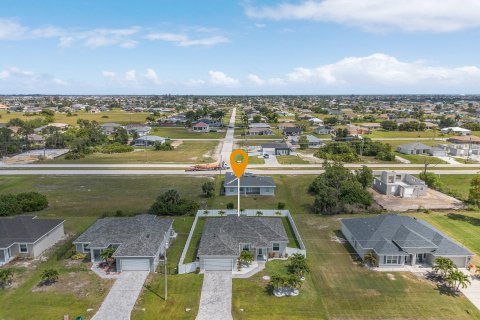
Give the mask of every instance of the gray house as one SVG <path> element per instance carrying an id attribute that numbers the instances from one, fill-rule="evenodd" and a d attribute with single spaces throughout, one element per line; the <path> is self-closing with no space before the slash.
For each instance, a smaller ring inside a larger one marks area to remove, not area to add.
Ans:
<path id="1" fill-rule="evenodd" d="M 320 139 L 312 135 L 306 135 L 305 138 L 307 139 L 308 143 L 308 148 L 319 148 L 320 146 L 324 144 L 324 142 Z M 296 136 L 291 138 L 291 143 L 297 145 L 299 145 L 299 141 L 301 137 L 302 136 Z"/>
<path id="2" fill-rule="evenodd" d="M 342 232 L 350 244 L 362 259 L 367 253 L 372 252 L 376 255 L 378 267 L 386 267 L 410 265 L 421 265 L 432 266 L 437 257 L 443 257 L 450 258 L 458 267 L 465 268 L 474 254 L 469 251 L 446 236 L 424 221 L 412 217 L 389 214 L 391 215 L 379 215 L 375 217 L 365 218 L 341 219 Z"/>
<path id="3" fill-rule="evenodd" d="M 0 266 L 7 263 L 16 257 L 30 257 L 34 258 L 40 255 L 46 250 L 51 247 L 64 237 L 64 227 L 63 229 L 64 220 L 54 219 L 38 219 L 34 216 L 17 216 L 13 218 L 6 217 L 0 219 Z"/>
<path id="4" fill-rule="evenodd" d="M 255 261 L 266 261 L 270 257 L 279 257 L 285 254 L 288 241 L 288 237 L 284 228 L 281 218 L 255 217 L 238 216 L 234 215 L 230 216 L 217 218 L 206 218 L 197 256 L 202 271 L 224 270 L 226 271 L 233 270 L 236 265 L 237 258 L 243 250 L 251 251 L 254 257 Z"/>
<path id="5" fill-rule="evenodd" d="M 117 271 L 147 271 L 154 272 L 159 262 L 163 258 L 171 240 L 176 236 L 172 226 L 173 219 L 159 217 L 154 215 L 143 214 L 132 217 L 110 217 L 97 220 L 96 222 L 73 242 L 78 252 L 89 253 L 92 262 L 102 262 L 101 252 L 112 246 L 115 250 L 113 257 L 115 258 Z"/>
<path id="6" fill-rule="evenodd" d="M 154 142 L 158 142 L 161 144 L 165 143 L 166 139 L 167 138 L 156 136 L 144 135 L 146 136 L 143 136 L 134 140 L 134 145 L 137 146 L 152 146 L 156 143 Z"/>
<path id="7" fill-rule="evenodd" d="M 245 173 L 240 179 L 240 195 L 260 195 L 273 196 L 275 192 L 276 185 L 272 177 L 264 176 L 257 176 L 250 173 Z M 223 185 L 223 191 L 226 196 L 234 196 L 238 195 L 238 184 L 237 177 L 231 172 L 226 172 L 225 179 Z"/>
<path id="8" fill-rule="evenodd" d="M 289 146 L 285 143 L 281 143 L 275 142 L 277 143 L 269 143 L 263 144 L 261 145 L 262 151 L 262 155 L 267 155 L 265 154 L 272 155 L 290 155 L 291 150 Z"/>
<path id="9" fill-rule="evenodd" d="M 427 194 L 428 187 L 425 182 L 417 178 L 412 175 L 403 173 L 397 173 L 394 171 L 382 171 L 381 176 L 374 178 L 373 188 L 382 194 L 402 197 L 402 198 L 423 196 Z"/>
<path id="10" fill-rule="evenodd" d="M 117 123 L 103 123 L 105 124 L 101 124 L 100 126 L 104 134 L 111 135 L 115 130 L 117 128 L 121 127 L 121 125 Z"/>
<path id="11" fill-rule="evenodd" d="M 414 155 L 419 154 L 431 154 L 433 148 L 422 143 L 416 143 L 412 143 L 400 145 L 397 147 L 397 151 L 404 154 L 410 154 Z"/>

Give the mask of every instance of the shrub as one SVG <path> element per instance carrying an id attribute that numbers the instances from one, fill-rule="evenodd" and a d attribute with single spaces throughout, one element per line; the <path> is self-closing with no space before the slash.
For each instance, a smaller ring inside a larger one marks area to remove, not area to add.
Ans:
<path id="1" fill-rule="evenodd" d="M 49 285 L 54 283 L 58 280 L 59 276 L 59 272 L 57 270 L 53 269 L 47 269 L 43 271 L 41 275 L 41 284 L 44 285 Z"/>
<path id="2" fill-rule="evenodd" d="M 7 216 L 19 214 L 27 212 L 39 211 L 45 209 L 48 205 L 48 200 L 46 196 L 36 192 L 24 192 L 26 193 L 12 194 L 8 194 L 0 195 L 0 216 Z"/>
<path id="3" fill-rule="evenodd" d="M 281 202 L 278 202 L 277 207 L 278 210 L 282 210 L 285 209 L 285 203 Z"/>
<path id="4" fill-rule="evenodd" d="M 71 258 L 71 259 L 76 260 L 81 260 L 85 259 L 87 255 L 84 253 L 79 253 L 81 252 L 74 254 Z"/>
<path id="5" fill-rule="evenodd" d="M 207 198 L 210 198 L 214 196 L 215 186 L 215 185 L 213 181 L 206 181 L 202 186 L 202 190 L 204 194 Z"/>
<path id="6" fill-rule="evenodd" d="M 154 150 L 159 151 L 169 151 L 174 150 L 174 148 L 171 144 L 170 142 L 164 142 L 163 144 L 158 141 L 157 140 L 154 144 Z"/>
<path id="7" fill-rule="evenodd" d="M 68 160 L 75 160 L 83 158 L 87 155 L 86 154 L 82 152 L 69 152 L 65 155 L 65 159 Z"/>
<path id="8" fill-rule="evenodd" d="M 233 202 L 229 202 L 228 204 L 227 202 L 226 208 L 232 210 L 230 209 L 234 209 L 234 203 Z"/>
<path id="9" fill-rule="evenodd" d="M 101 153 L 107 154 L 118 153 L 125 153 L 134 151 L 134 148 L 131 146 L 122 144 L 117 142 L 118 143 L 109 144 L 98 147 L 97 146 L 97 151 Z"/>
<path id="10" fill-rule="evenodd" d="M 2 288 L 2 289 L 9 285 L 12 281 L 14 273 L 15 272 L 11 269 L 0 269 L 0 288 Z"/>

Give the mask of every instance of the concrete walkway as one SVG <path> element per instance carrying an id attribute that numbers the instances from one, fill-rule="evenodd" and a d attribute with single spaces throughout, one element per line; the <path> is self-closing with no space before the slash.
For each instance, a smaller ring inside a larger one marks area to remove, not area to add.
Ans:
<path id="1" fill-rule="evenodd" d="M 476 306 L 476 308 L 480 310 L 480 279 L 476 277 L 472 277 L 470 278 L 471 284 L 466 288 L 460 288 L 460 291 L 469 299 L 472 304 Z M 463 273 L 467 275 L 472 276 L 471 275 L 468 271 L 464 270 L 462 270 Z"/>
<path id="2" fill-rule="evenodd" d="M 120 274 L 98 311 L 92 319 L 93 320 L 129 320 L 131 313 L 145 281 L 149 273 L 146 271 L 127 271 Z"/>
<path id="3" fill-rule="evenodd" d="M 200 301 L 199 312 L 196 319 L 199 320 L 229 320 L 233 319 L 231 314 L 232 294 L 232 275 L 230 271 L 206 271 L 204 277 Z"/>

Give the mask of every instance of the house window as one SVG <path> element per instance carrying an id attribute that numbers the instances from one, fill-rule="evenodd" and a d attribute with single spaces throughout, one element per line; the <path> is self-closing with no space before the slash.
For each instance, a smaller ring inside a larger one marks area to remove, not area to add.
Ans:
<path id="1" fill-rule="evenodd" d="M 28 249 L 27 244 L 19 244 L 20 253 L 28 253 Z"/>
<path id="2" fill-rule="evenodd" d="M 83 253 L 84 252 L 89 251 L 88 247 L 87 249 L 88 245 L 89 244 L 86 243 L 82 244 Z"/>
<path id="3" fill-rule="evenodd" d="M 250 249 L 250 244 L 242 244 L 241 249 L 242 247 L 242 251 L 249 251 Z"/>
<path id="4" fill-rule="evenodd" d="M 280 249 L 280 244 L 278 243 L 273 243 L 272 248 L 273 246 L 273 251 L 279 251 Z"/>
<path id="5" fill-rule="evenodd" d="M 400 260 L 398 256 L 384 256 L 384 264 L 399 264 Z"/>
<path id="6" fill-rule="evenodd" d="M 234 192 L 234 188 L 230 188 L 230 192 L 234 193 L 232 192 Z"/>

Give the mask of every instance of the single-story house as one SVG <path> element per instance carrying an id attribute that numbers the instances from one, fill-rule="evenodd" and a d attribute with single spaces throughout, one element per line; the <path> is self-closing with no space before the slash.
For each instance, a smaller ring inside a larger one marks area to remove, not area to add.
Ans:
<path id="1" fill-rule="evenodd" d="M 359 124 L 360 127 L 369 130 L 374 130 L 381 129 L 381 124 L 379 123 L 363 123 Z"/>
<path id="2" fill-rule="evenodd" d="M 314 136 L 310 135 L 307 135 L 305 136 L 308 142 L 308 148 L 318 148 L 322 145 L 324 144 L 322 140 Z M 299 145 L 299 141 L 301 136 L 294 136 L 296 137 L 292 137 L 291 142 L 292 144 Z"/>
<path id="3" fill-rule="evenodd" d="M 470 135 L 472 134 L 471 130 L 466 129 L 459 127 L 447 127 L 441 129 L 441 132 L 445 134 L 452 133 L 454 134 L 463 136 Z"/>
<path id="4" fill-rule="evenodd" d="M 271 126 L 267 123 L 251 123 L 247 126 L 251 129 L 254 128 L 271 128 Z"/>
<path id="5" fill-rule="evenodd" d="M 323 120 L 315 117 L 311 118 L 308 121 L 313 125 L 323 125 Z"/>
<path id="6" fill-rule="evenodd" d="M 443 157 L 447 156 L 447 152 L 444 148 L 440 147 L 436 146 L 438 147 L 432 147 L 429 153 L 429 155 L 437 157 Z"/>
<path id="7" fill-rule="evenodd" d="M 154 272 L 160 261 L 164 256 L 171 240 L 176 235 L 173 229 L 173 219 L 167 218 L 162 218 L 155 215 L 146 214 L 143 214 L 132 217 L 109 217 L 98 220 L 73 242 L 76 248 L 77 252 L 89 253 L 92 263 L 104 261 L 101 257 L 101 252 L 112 246 L 115 250 L 113 257 L 116 263 L 116 269 L 118 272 L 125 271 L 147 271 Z"/>
<path id="8" fill-rule="evenodd" d="M 417 178 L 412 175 L 403 173 L 397 173 L 394 171 L 382 171 L 381 176 L 374 178 L 373 187 L 377 191 L 382 194 L 402 197 L 402 198 L 423 196 L 427 194 L 428 187 L 424 181 Z"/>
<path id="9" fill-rule="evenodd" d="M 370 252 L 374 253 L 377 258 L 378 267 L 400 267 L 406 265 L 421 265 L 432 266 L 438 257 L 443 257 L 451 259 L 457 267 L 463 268 L 467 266 L 473 254 L 468 250 L 422 220 L 412 217 L 390 214 L 365 218 L 341 219 L 341 226 L 342 232 L 350 244 L 362 259 Z"/>
<path id="10" fill-rule="evenodd" d="M 165 143 L 166 139 L 167 138 L 156 136 L 150 136 L 146 135 L 136 139 L 135 141 L 134 139 L 134 145 L 137 146 L 151 146 L 155 144 L 155 142 L 158 142 L 162 144 Z"/>
<path id="11" fill-rule="evenodd" d="M 266 261 L 269 257 L 274 256 L 279 257 L 285 254 L 288 242 L 288 238 L 281 218 L 257 217 L 251 217 L 232 215 L 230 216 L 215 218 L 206 218 L 198 250 L 197 258 L 202 271 L 228 271 L 236 269 L 237 259 L 242 251 L 245 250 L 252 252 L 255 261 Z"/>
<path id="12" fill-rule="evenodd" d="M 150 132 L 151 128 L 151 127 L 148 126 L 143 124 L 130 124 L 123 127 L 127 130 L 128 134 L 133 134 L 136 132 L 139 136 L 143 136 L 148 134 Z"/>
<path id="13" fill-rule="evenodd" d="M 290 128 L 284 128 L 283 130 L 283 134 L 287 136 L 294 136 L 301 135 L 302 133 L 302 129 L 297 127 L 294 127 Z"/>
<path id="14" fill-rule="evenodd" d="M 349 126 L 347 127 L 348 133 L 349 135 L 358 136 L 358 135 L 369 134 L 371 133 L 371 131 L 370 129 L 359 126 Z"/>
<path id="15" fill-rule="evenodd" d="M 397 150 L 399 153 L 406 154 L 416 155 L 421 154 L 430 154 L 432 151 L 432 147 L 426 145 L 422 143 L 417 142 L 415 143 L 404 144 L 397 146 Z"/>
<path id="16" fill-rule="evenodd" d="M 64 220 L 54 219 L 38 219 L 34 216 L 23 216 L 5 217 L 0 218 L 0 266 L 8 262 L 16 257 L 30 257 L 35 258 L 54 245 L 64 237 Z"/>
<path id="17" fill-rule="evenodd" d="M 263 144 L 261 145 L 262 151 L 262 155 L 267 155 L 265 154 L 272 155 L 290 155 L 291 150 L 287 144 L 285 143 L 281 143 L 275 142 L 277 143 L 269 143 Z"/>
<path id="18" fill-rule="evenodd" d="M 192 130 L 195 132 L 209 132 L 210 130 L 210 125 L 204 122 L 197 122 L 192 126 Z"/>
<path id="19" fill-rule="evenodd" d="M 267 128 L 249 128 L 248 131 L 247 135 L 255 136 L 258 135 L 274 135 L 274 133 L 271 129 Z"/>
<path id="20" fill-rule="evenodd" d="M 121 127 L 121 125 L 117 123 L 103 123 L 105 124 L 101 124 L 100 126 L 104 134 L 110 135 L 114 133 L 115 129 Z"/>
<path id="21" fill-rule="evenodd" d="M 282 130 L 286 128 L 291 128 L 296 127 L 298 126 L 294 123 L 290 122 L 283 122 L 285 123 L 280 123 L 277 125 L 278 129 Z"/>
<path id="22" fill-rule="evenodd" d="M 329 126 L 321 126 L 319 127 L 314 129 L 314 132 L 318 134 L 331 134 L 335 132 L 335 129 Z"/>
<path id="23" fill-rule="evenodd" d="M 266 176 L 257 176 L 250 173 L 244 173 L 240 179 L 240 195 L 275 195 L 275 190 L 276 186 L 274 181 L 272 177 Z M 238 180 L 236 176 L 231 172 L 226 172 L 225 179 L 223 185 L 223 190 L 225 195 L 228 196 L 238 195 Z"/>
<path id="24" fill-rule="evenodd" d="M 60 131 L 62 131 L 66 130 L 69 126 L 68 124 L 62 123 L 50 123 L 48 124 L 34 129 L 34 132 L 37 133 L 42 132 L 44 129 L 49 128 L 54 128 Z"/>
<path id="25" fill-rule="evenodd" d="M 29 134 L 27 137 L 28 141 L 33 143 L 36 144 L 43 144 L 45 142 L 45 138 L 42 136 L 38 134 L 32 133 L 34 134 Z"/>

